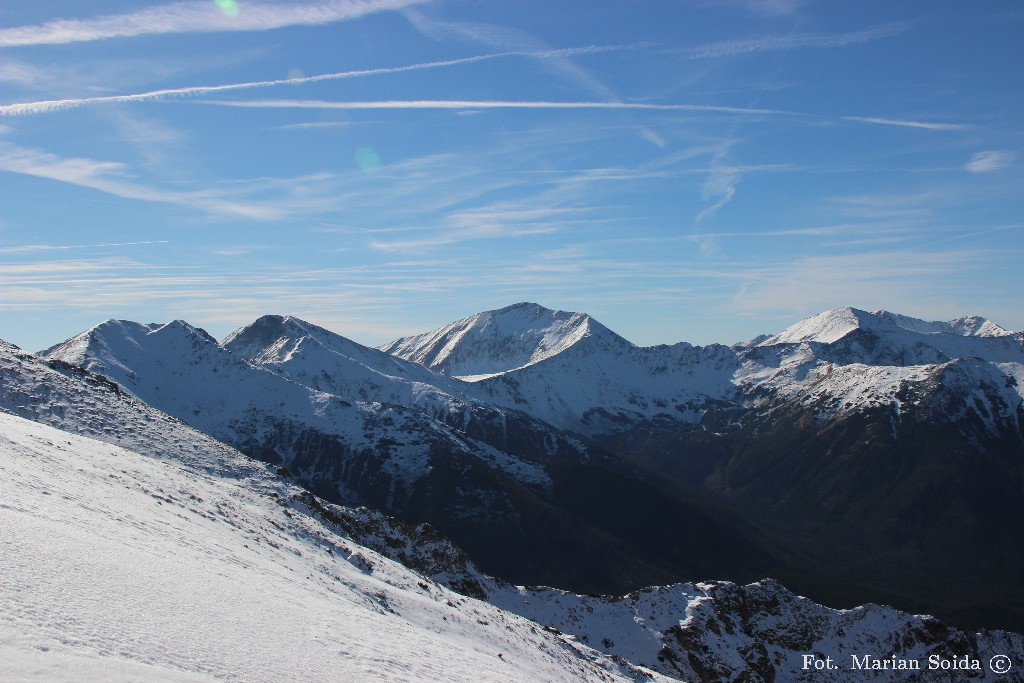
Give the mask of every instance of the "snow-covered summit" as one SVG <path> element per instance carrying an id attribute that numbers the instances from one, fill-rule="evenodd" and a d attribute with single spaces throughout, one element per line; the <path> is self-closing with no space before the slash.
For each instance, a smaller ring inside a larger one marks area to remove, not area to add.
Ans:
<path id="1" fill-rule="evenodd" d="M 132 369 L 140 363 L 149 371 L 178 374 L 177 362 L 199 354 L 208 360 L 219 355 L 220 348 L 215 339 L 204 330 L 181 320 L 164 323 L 145 324 L 126 320 L 110 319 L 40 353 L 43 357 L 56 359 L 104 374 L 132 389 Z"/>
<path id="2" fill-rule="evenodd" d="M 255 365 L 272 369 L 312 388 L 330 392 L 347 398 L 402 403 L 413 399 L 412 395 L 426 391 L 425 387 L 444 387 L 450 393 L 458 393 L 461 385 L 418 364 L 360 344 L 326 329 L 292 316 L 266 315 L 227 336 L 222 344 L 223 348 Z M 421 385 L 418 393 L 412 386 Z"/>
<path id="3" fill-rule="evenodd" d="M 364 346 L 341 335 L 296 317 L 288 315 L 266 315 L 228 335 L 222 343 L 223 347 L 250 362 L 257 364 L 271 364 L 287 362 L 303 351 L 303 345 L 316 345 L 332 353 L 368 366 L 382 366 L 377 369 L 393 374 L 404 374 L 415 371 L 410 365 L 377 350 Z"/>
<path id="4" fill-rule="evenodd" d="M 952 334 L 971 337 L 996 337 L 1013 336 L 1014 332 L 1005 329 L 988 319 L 980 316 L 973 315 L 956 318 L 946 322 L 938 321 L 926 321 L 886 311 L 876 311 L 874 315 L 890 320 L 900 327 L 912 331 L 927 334 Z"/>
<path id="5" fill-rule="evenodd" d="M 534 364 L 556 355 L 586 338 L 597 337 L 604 343 L 627 348 L 631 344 L 586 314 L 553 310 L 534 303 L 525 302 L 470 316 L 430 332 L 400 339 L 381 347 L 382 351 L 422 364 L 446 375 L 474 378 L 498 374 Z"/>
<path id="6" fill-rule="evenodd" d="M 121 321 L 108 321 L 44 353 L 47 358 L 63 361 L 109 377 L 141 400 L 222 441 L 249 453 L 266 453 L 265 457 L 297 468 L 296 436 L 324 442 L 321 455 L 367 450 L 388 458 L 383 476 L 390 482 L 380 486 L 406 490 L 428 471 L 429 453 L 423 444 L 437 440 L 465 449 L 460 439 L 402 404 L 385 406 L 373 401 L 349 401 L 328 392 L 320 391 L 253 364 L 227 350 L 206 333 L 186 323 L 150 325 Z M 361 500 L 350 491 L 338 492 L 349 503 Z M 389 420 L 387 430 L 374 426 L 385 416 Z"/>
<path id="7" fill-rule="evenodd" d="M 780 333 L 760 342 L 761 346 L 810 342 L 834 344 L 855 330 L 864 330 L 892 336 L 902 333 L 911 333 L 915 335 L 971 337 L 976 338 L 1011 337 L 1016 335 L 981 316 L 966 316 L 947 321 L 927 321 L 882 310 L 870 312 L 850 307 L 843 307 L 829 310 L 797 322 Z"/>
<path id="8" fill-rule="evenodd" d="M 847 307 L 829 310 L 807 318 L 787 328 L 780 333 L 760 342 L 759 346 L 768 346 L 806 342 L 816 342 L 828 344 L 836 342 L 854 330 L 859 329 L 866 318 L 870 314 L 854 308 Z"/>

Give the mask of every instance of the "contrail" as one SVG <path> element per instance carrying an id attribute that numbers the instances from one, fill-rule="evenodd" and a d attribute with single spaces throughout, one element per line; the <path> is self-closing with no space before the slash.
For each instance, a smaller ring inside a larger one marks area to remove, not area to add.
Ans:
<path id="1" fill-rule="evenodd" d="M 973 127 L 969 124 L 939 123 L 935 122 L 927 122 L 908 120 L 890 119 L 874 117 L 843 116 L 843 120 L 884 125 L 918 128 L 930 130 L 964 130 Z"/>
<path id="2" fill-rule="evenodd" d="M 339 72 L 319 75 L 211 86 L 195 86 L 171 89 L 163 89 L 134 94 L 40 101 L 0 105 L 0 115 L 11 116 L 36 114 L 69 109 L 92 104 L 117 103 L 156 100 L 172 97 L 186 97 L 245 89 L 309 83 L 332 80 L 392 74 L 475 63 L 495 59 L 518 56 L 541 57 L 567 56 L 628 49 L 632 46 L 588 46 L 544 51 L 514 51 L 488 54 L 401 66 Z"/>
<path id="3" fill-rule="evenodd" d="M 598 109 L 676 111 L 699 111 L 724 113 L 801 116 L 807 115 L 781 110 L 686 104 L 663 104 L 592 101 L 529 101 L 475 100 L 411 100 L 355 101 L 291 100 L 260 100 L 238 101 L 213 100 L 198 102 L 202 104 L 252 108 L 311 108 L 356 110 L 361 109 L 500 109 L 504 108 L 523 109 Z"/>

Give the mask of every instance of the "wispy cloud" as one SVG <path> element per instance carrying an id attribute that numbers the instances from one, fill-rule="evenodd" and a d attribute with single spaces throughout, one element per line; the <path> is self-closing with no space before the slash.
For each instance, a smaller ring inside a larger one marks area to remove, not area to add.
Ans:
<path id="1" fill-rule="evenodd" d="M 317 269 L 294 263 L 254 264 L 250 262 L 232 268 L 189 265 L 161 265 L 120 258 L 50 260 L 0 265 L 0 287 L 6 294 L 0 301 L 0 313 L 62 311 L 75 318 L 79 327 L 66 328 L 67 336 L 112 315 L 147 320 L 186 318 L 221 336 L 271 310 L 295 314 L 366 342 L 381 343 L 398 336 L 398 319 L 385 320 L 380 311 L 401 304 L 411 296 L 468 287 L 469 282 L 460 275 L 458 265 L 442 261 L 381 263 L 373 266 Z M 29 348 L 42 348 L 60 340 L 42 337 L 30 343 Z"/>
<path id="2" fill-rule="evenodd" d="M 420 33 L 435 40 L 448 40 L 453 39 L 486 45 L 493 50 L 521 52 L 535 60 L 543 71 L 553 75 L 560 80 L 585 93 L 587 97 L 609 102 L 617 102 L 621 100 L 619 95 L 592 71 L 581 66 L 573 58 L 601 52 L 632 50 L 647 46 L 647 43 L 595 47 L 584 51 L 570 52 L 552 48 L 536 36 L 519 29 L 501 25 L 439 20 L 428 16 L 417 8 L 406 8 L 403 13 Z M 638 126 L 635 131 L 643 139 L 659 147 L 665 147 L 668 143 L 658 132 L 648 127 Z"/>
<path id="3" fill-rule="evenodd" d="M 233 31 L 262 31 L 297 25 L 317 25 L 353 19 L 373 13 L 406 7 L 424 0 L 331 0 L 317 3 L 271 4 L 244 3 L 235 14 L 224 13 L 212 2 L 181 2 L 148 8 L 137 12 L 83 19 L 60 19 L 38 25 L 0 29 L 0 47 L 62 44 L 158 34 Z"/>
<path id="4" fill-rule="evenodd" d="M 823 121 L 848 121 L 877 125 L 906 127 L 938 131 L 959 131 L 974 128 L 971 124 L 902 120 L 873 117 L 848 116 L 830 117 L 801 112 L 764 108 L 688 104 L 611 101 L 467 100 L 441 100 L 435 99 L 409 100 L 344 101 L 289 99 L 264 99 L 260 100 L 197 100 L 197 104 L 247 108 L 278 108 L 340 110 L 432 109 L 466 111 L 505 109 L 568 110 L 573 109 L 667 112 L 713 113 L 730 115 L 787 117 Z M 6 113 L 0 106 L 0 114 Z"/>
<path id="5" fill-rule="evenodd" d="M 7 83 L 22 86 L 29 86 L 38 84 L 42 82 L 50 82 L 49 74 L 43 69 L 31 64 L 12 60 L 6 60 L 0 63 L 0 83 Z"/>
<path id="6" fill-rule="evenodd" d="M 706 201 L 715 200 L 714 204 L 704 209 L 696 218 L 696 222 L 699 223 L 711 217 L 727 204 L 734 197 L 737 185 L 741 177 L 739 170 L 722 162 L 728 151 L 728 143 L 720 149 L 715 152 L 710 164 L 710 172 L 701 189 L 702 198 Z"/>
<path id="7" fill-rule="evenodd" d="M 521 30 L 499 25 L 464 22 L 443 21 L 431 18 L 414 8 L 408 8 L 403 13 L 418 31 L 429 37 L 440 40 L 453 38 L 485 45 L 495 50 L 515 50 L 529 55 L 539 61 L 545 69 L 555 74 L 561 79 L 606 101 L 615 101 L 619 99 L 615 92 L 589 71 L 577 65 L 569 58 L 586 54 L 582 52 L 570 53 L 553 49 L 534 36 Z M 633 49 L 641 45 L 624 45 L 605 48 L 601 51 Z M 593 53 L 599 50 L 592 50 L 588 53 Z"/>
<path id="8" fill-rule="evenodd" d="M 339 121 L 323 121 L 319 122 L 307 122 L 277 126 L 275 129 L 280 130 L 305 130 L 328 129 L 333 129 L 346 128 L 352 125 L 351 122 Z"/>
<path id="9" fill-rule="evenodd" d="M 896 23 L 890 23 L 859 31 L 835 34 L 807 33 L 784 35 L 773 35 L 718 42 L 681 50 L 682 54 L 694 59 L 722 57 L 773 51 L 781 51 L 808 48 L 841 48 L 899 35 L 908 28 L 908 24 Z"/>
<path id="10" fill-rule="evenodd" d="M 866 308 L 908 311 L 949 311 L 952 315 L 965 313 L 959 308 L 963 278 L 1007 256 L 983 250 L 957 250 L 908 253 L 905 249 L 848 254 L 811 256 L 760 268 L 750 268 L 743 275 L 742 283 L 733 299 L 731 309 L 743 314 L 762 315 L 801 316 L 838 306 L 853 305 Z"/>
<path id="11" fill-rule="evenodd" d="M 191 191 L 166 190 L 139 182 L 130 175 L 128 166 L 119 162 L 101 161 L 80 157 L 62 157 L 40 150 L 0 143 L 0 171 L 4 171 L 49 179 L 95 190 L 126 199 L 178 205 L 220 215 L 261 220 L 279 219 L 286 215 L 288 207 L 294 208 L 302 202 L 283 202 L 281 207 L 272 199 L 250 200 L 246 194 L 257 188 L 264 197 L 272 190 L 278 190 L 271 181 L 260 182 L 258 188 L 242 184 L 225 191 L 207 189 Z M 310 203 L 309 198 L 302 199 Z"/>
<path id="12" fill-rule="evenodd" d="M 418 239 L 390 240 L 372 239 L 367 245 L 372 249 L 384 252 L 417 252 L 426 248 L 489 239 L 505 239 L 553 233 L 573 222 L 582 210 L 570 208 L 531 208 L 508 203 L 452 212 L 444 217 L 443 226 Z"/>
<path id="13" fill-rule="evenodd" d="M 121 242 L 77 245 L 63 245 L 31 244 L 8 247 L 0 247 L 0 253 L 25 253 L 87 249 L 139 246 L 145 246 L 159 244 L 167 244 L 171 242 L 167 240 L 153 240 L 149 241 Z"/>
<path id="14" fill-rule="evenodd" d="M 555 50 L 546 50 L 540 53 L 516 51 L 496 53 L 392 67 L 385 67 L 261 81 L 256 81 L 210 86 L 193 86 L 169 89 L 162 89 L 133 94 L 49 100 L 0 105 L 0 115 L 11 116 L 37 114 L 95 104 L 136 102 L 158 100 L 177 97 L 193 97 L 240 90 L 288 85 L 298 85 L 325 81 L 395 74 L 470 64 L 489 60 L 521 56 L 552 55 L 567 55 L 622 48 L 612 47 L 590 46 Z M 27 79 L 31 74 L 24 74 Z"/>
<path id="15" fill-rule="evenodd" d="M 1011 152 L 998 150 L 991 150 L 976 153 L 964 168 L 972 173 L 986 173 L 995 171 L 1007 167 L 1012 163 L 1014 156 Z"/>
<path id="16" fill-rule="evenodd" d="M 792 14 L 804 6 L 810 3 L 812 0 L 744 0 L 744 5 L 750 10 L 759 14 L 775 16 Z"/>
<path id="17" fill-rule="evenodd" d="M 840 213 L 860 219 L 880 220 L 889 219 L 907 222 L 917 219 L 923 219 L 933 215 L 935 209 L 943 204 L 944 195 L 935 191 L 902 194 L 880 193 L 833 197 L 830 201 L 838 204 Z"/>

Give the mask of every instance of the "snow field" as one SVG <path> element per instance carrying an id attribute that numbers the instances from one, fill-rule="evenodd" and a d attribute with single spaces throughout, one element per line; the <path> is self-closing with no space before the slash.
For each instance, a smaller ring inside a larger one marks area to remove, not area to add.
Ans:
<path id="1" fill-rule="evenodd" d="M 625 680 L 619 665 L 572 641 L 545 632 L 534 623 L 449 591 L 332 532 L 317 521 L 279 504 L 272 492 L 260 492 L 231 477 L 220 477 L 0 413 L 0 639 L 0 680 L 201 680 L 516 681 Z"/>

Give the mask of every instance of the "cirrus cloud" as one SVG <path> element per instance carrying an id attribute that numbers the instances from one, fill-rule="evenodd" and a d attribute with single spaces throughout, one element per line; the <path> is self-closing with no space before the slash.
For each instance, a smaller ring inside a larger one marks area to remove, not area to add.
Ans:
<path id="1" fill-rule="evenodd" d="M 266 4 L 248 3 L 238 12 L 223 12 L 212 2 L 180 2 L 153 7 L 131 13 L 80 19 L 60 19 L 37 25 L 0 29 L 0 47 L 64 44 L 102 40 L 112 38 L 177 33 L 233 31 L 260 31 L 298 25 L 317 25 L 352 19 L 379 11 L 399 9 L 424 0 L 329 0 L 313 4 Z"/>
<path id="2" fill-rule="evenodd" d="M 1000 150 L 990 150 L 976 153 L 964 168 L 972 173 L 985 173 L 995 171 L 1004 168 L 1010 164 L 1014 158 L 1011 152 Z"/>

